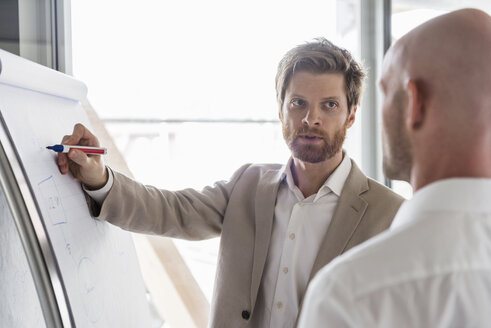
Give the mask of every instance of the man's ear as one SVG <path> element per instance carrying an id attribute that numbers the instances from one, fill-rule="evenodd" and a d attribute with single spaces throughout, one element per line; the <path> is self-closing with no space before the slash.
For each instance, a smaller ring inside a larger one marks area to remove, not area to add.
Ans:
<path id="1" fill-rule="evenodd" d="M 417 81 L 413 80 L 409 80 L 407 84 L 408 99 L 407 120 L 407 126 L 409 130 L 418 129 L 422 126 L 425 116 L 425 112 L 423 92 L 421 83 Z"/>
<path id="2" fill-rule="evenodd" d="M 357 106 L 354 106 L 351 110 L 348 116 L 347 121 L 347 128 L 349 128 L 354 124 L 355 120 L 356 113 L 357 109 Z"/>

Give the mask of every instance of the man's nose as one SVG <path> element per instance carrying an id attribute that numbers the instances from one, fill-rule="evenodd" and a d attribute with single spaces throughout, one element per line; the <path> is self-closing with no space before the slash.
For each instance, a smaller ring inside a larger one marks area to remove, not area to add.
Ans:
<path id="1" fill-rule="evenodd" d="M 320 109 L 316 106 L 312 106 L 308 108 L 306 113 L 303 119 L 302 118 L 302 123 L 308 126 L 318 126 L 321 124 L 320 113 Z"/>

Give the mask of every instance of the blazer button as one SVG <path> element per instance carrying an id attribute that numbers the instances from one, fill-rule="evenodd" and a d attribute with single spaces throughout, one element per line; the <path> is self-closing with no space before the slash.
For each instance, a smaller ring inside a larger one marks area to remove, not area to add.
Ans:
<path id="1" fill-rule="evenodd" d="M 246 320 L 248 320 L 250 318 L 250 314 L 249 311 L 244 310 L 243 312 L 242 310 L 242 318 Z"/>

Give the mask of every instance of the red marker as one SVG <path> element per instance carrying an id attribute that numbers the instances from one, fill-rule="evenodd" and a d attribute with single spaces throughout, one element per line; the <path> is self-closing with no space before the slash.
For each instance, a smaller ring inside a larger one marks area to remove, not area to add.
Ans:
<path id="1" fill-rule="evenodd" d="M 79 150 L 89 155 L 103 155 L 107 154 L 107 149 L 102 147 L 91 147 L 87 146 L 71 145 L 65 145 L 57 144 L 59 145 L 55 145 L 46 147 L 48 149 L 52 150 L 56 152 L 68 153 L 71 149 L 74 149 Z"/>

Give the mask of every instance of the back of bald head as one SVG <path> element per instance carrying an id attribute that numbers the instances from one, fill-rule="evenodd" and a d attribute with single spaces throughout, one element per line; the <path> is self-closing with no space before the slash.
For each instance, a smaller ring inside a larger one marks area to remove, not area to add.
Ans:
<path id="1" fill-rule="evenodd" d="M 441 125 L 453 130 L 457 125 L 462 128 L 463 124 L 472 125 L 472 128 L 488 126 L 491 118 L 491 17 L 484 12 L 474 9 L 462 9 L 433 19 L 419 26 L 400 39 L 396 45 L 400 54 L 400 62 L 408 78 L 420 82 L 426 106 L 429 106 L 441 121 Z"/>

